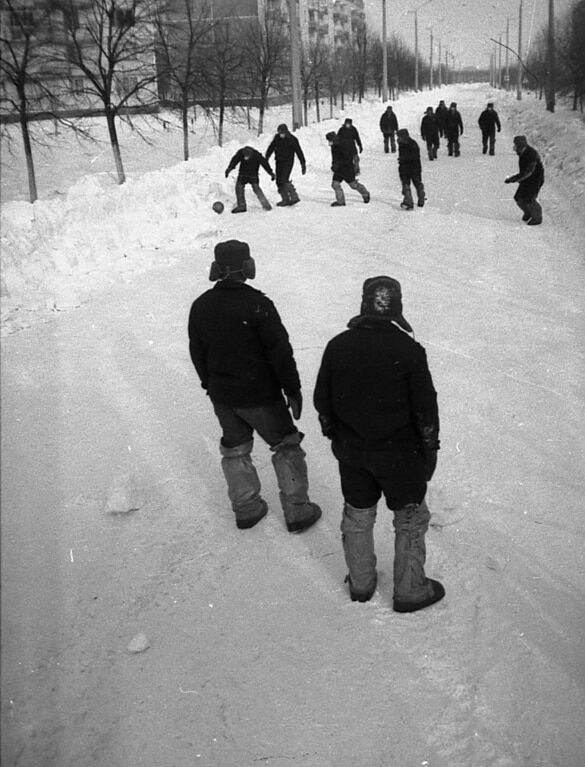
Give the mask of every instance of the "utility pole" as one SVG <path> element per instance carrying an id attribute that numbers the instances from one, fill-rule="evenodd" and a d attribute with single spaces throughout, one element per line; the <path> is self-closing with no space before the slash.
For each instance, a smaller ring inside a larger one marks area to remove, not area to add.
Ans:
<path id="1" fill-rule="evenodd" d="M 418 92 L 419 88 L 419 67 L 418 44 L 418 9 L 414 11 L 415 31 L 415 91 Z"/>
<path id="2" fill-rule="evenodd" d="M 509 60 L 509 18 L 507 18 L 506 33 L 506 42 L 505 65 L 505 85 L 506 91 L 509 91 L 510 83 Z"/>
<path id="3" fill-rule="evenodd" d="M 388 71 L 387 48 L 387 31 L 386 8 L 386 0 L 382 0 L 382 38 L 383 52 L 382 95 L 382 101 L 385 103 L 388 99 Z"/>
<path id="4" fill-rule="evenodd" d="M 429 89 L 432 90 L 433 88 L 433 33 L 431 28 L 430 33 L 430 76 Z"/>
<path id="5" fill-rule="evenodd" d="M 519 9 L 519 21 L 518 44 L 518 59 L 517 82 L 517 100 L 522 100 L 522 80 L 523 68 L 521 56 L 522 56 L 522 0 L 520 0 Z"/>
<path id="6" fill-rule="evenodd" d="M 498 57 L 498 68 L 497 87 L 501 90 L 502 82 L 502 52 L 501 33 L 499 38 Z"/>
<path id="7" fill-rule="evenodd" d="M 441 88 L 442 86 L 442 69 L 441 50 L 442 42 L 440 38 L 439 42 L 438 55 L 438 87 Z"/>
<path id="8" fill-rule="evenodd" d="M 289 14 L 290 26 L 289 24 L 291 55 L 291 73 L 292 95 L 292 114 L 293 130 L 295 130 L 303 125 L 301 90 L 300 61 L 300 45 L 299 22 L 297 12 L 297 0 L 288 0 Z"/>
<path id="9" fill-rule="evenodd" d="M 547 63 L 546 92 L 546 109 L 551 112 L 555 112 L 555 74 L 556 64 L 554 10 L 554 0 L 549 0 L 548 7 L 549 12 L 548 17 Z"/>

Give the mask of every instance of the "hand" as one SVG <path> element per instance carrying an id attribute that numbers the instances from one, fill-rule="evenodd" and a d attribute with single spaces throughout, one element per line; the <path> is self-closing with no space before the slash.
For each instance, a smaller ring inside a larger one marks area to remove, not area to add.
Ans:
<path id="1" fill-rule="evenodd" d="M 436 468 L 437 462 L 437 450 L 427 450 L 425 453 L 425 478 L 428 483 L 431 480 Z"/>
<path id="2" fill-rule="evenodd" d="M 229 171 L 227 169 L 225 172 L 225 178 L 227 179 L 229 175 Z"/>
<path id="3" fill-rule="evenodd" d="M 271 176 L 271 180 L 274 181 L 275 181 L 275 177 L 276 179 L 274 172 Z"/>
<path id="4" fill-rule="evenodd" d="M 363 151 L 363 147 L 359 148 L 359 150 L 360 155 Z"/>
<path id="5" fill-rule="evenodd" d="M 290 408 L 292 416 L 294 420 L 299 420 L 301 415 L 302 409 L 302 395 L 300 391 L 294 395 L 287 395 L 287 406 Z"/>
<path id="6" fill-rule="evenodd" d="M 301 170 L 303 177 L 306 173 L 306 166 L 302 166 Z"/>
<path id="7" fill-rule="evenodd" d="M 334 436 L 335 430 L 335 424 L 331 418 L 323 414 L 319 414 L 319 420 L 321 427 L 322 433 L 326 438 L 330 439 Z"/>
<path id="8" fill-rule="evenodd" d="M 507 177 L 504 182 L 505 183 L 507 184 L 512 183 L 513 179 L 513 177 Z"/>

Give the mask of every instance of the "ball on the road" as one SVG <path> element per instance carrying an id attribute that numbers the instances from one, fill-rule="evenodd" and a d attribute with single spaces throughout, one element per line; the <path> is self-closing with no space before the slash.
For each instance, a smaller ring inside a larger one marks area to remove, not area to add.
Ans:
<path id="1" fill-rule="evenodd" d="M 220 201 L 215 201 L 212 206 L 212 208 L 217 214 L 221 214 L 224 210 L 224 204 Z"/>

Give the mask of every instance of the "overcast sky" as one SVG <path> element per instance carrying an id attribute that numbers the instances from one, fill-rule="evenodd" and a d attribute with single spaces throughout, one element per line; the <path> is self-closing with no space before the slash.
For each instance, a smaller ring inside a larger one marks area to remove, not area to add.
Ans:
<path id="1" fill-rule="evenodd" d="M 389 36 L 394 32 L 399 33 L 414 52 L 414 10 L 418 9 L 418 30 L 419 52 L 423 59 L 428 61 L 430 52 L 430 28 L 432 27 L 435 49 L 434 57 L 436 62 L 439 38 L 442 43 L 442 59 L 446 45 L 456 58 L 456 65 L 487 68 L 494 48 L 490 38 L 499 39 L 502 35 L 502 42 L 506 43 L 506 24 L 509 17 L 509 46 L 517 50 L 518 40 L 519 0 L 425 0 L 386 0 L 387 16 L 387 32 Z M 542 27 L 547 24 L 549 0 L 523 0 L 523 54 Z M 368 22 L 381 34 L 383 0 L 364 0 Z M 555 0 L 555 19 L 572 7 L 574 0 Z"/>

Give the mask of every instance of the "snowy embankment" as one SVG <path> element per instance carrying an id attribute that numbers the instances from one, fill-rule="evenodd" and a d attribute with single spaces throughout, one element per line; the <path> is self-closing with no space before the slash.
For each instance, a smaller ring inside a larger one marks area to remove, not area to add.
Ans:
<path id="1" fill-rule="evenodd" d="M 232 126 L 231 135 L 240 134 L 223 147 L 211 147 L 195 158 L 165 167 L 172 159 L 168 142 L 174 141 L 179 152 L 180 132 L 151 131 L 151 144 L 146 144 L 126 127 L 121 132 L 129 180 L 119 187 L 112 172 L 92 173 L 79 143 L 72 138 L 59 159 L 60 174 L 54 171 L 57 185 L 52 199 L 41 199 L 32 205 L 22 201 L 4 202 L 1 212 L 1 271 L 2 333 L 30 324 L 35 318 L 30 314 L 64 310 L 81 304 L 92 292 L 130 275 L 169 263 L 168 251 L 177 243 L 176 251 L 215 236 L 219 221 L 210 204 L 218 198 L 231 208 L 235 173 L 226 181 L 223 172 L 234 152 L 246 142 L 264 151 L 278 122 L 288 119 L 288 111 L 275 111 L 268 116 L 267 132 L 258 137 L 243 126 Z M 403 126 L 416 127 L 428 101 L 434 105 L 440 96 L 448 102 L 460 92 L 493 98 L 503 118 L 504 111 L 518 132 L 524 132 L 543 156 L 548 180 L 555 178 L 566 191 L 566 204 L 577 212 L 585 206 L 585 160 L 583 154 L 583 122 L 578 114 L 561 108 L 554 114 L 546 113 L 544 103 L 527 94 L 519 103 L 512 94 L 493 92 L 485 85 L 473 85 L 427 93 L 404 95 L 396 104 Z M 328 164 L 328 150 L 323 136 L 331 122 L 326 120 L 297 131 L 307 157 L 309 182 L 312 168 Z M 353 116 L 360 127 L 379 120 L 380 101 L 371 100 L 336 113 L 334 128 L 344 114 Z M 464 115 L 468 134 L 476 130 L 476 115 Z M 3 189 L 3 199 L 19 196 L 12 188 Z M 140 173 L 140 168 L 156 165 L 158 157 L 161 169 Z M 515 158 L 511 156 L 511 173 L 515 168 Z M 68 189 L 64 184 L 77 179 Z M 168 255 L 162 257 L 160 251 L 164 248 Z"/>

